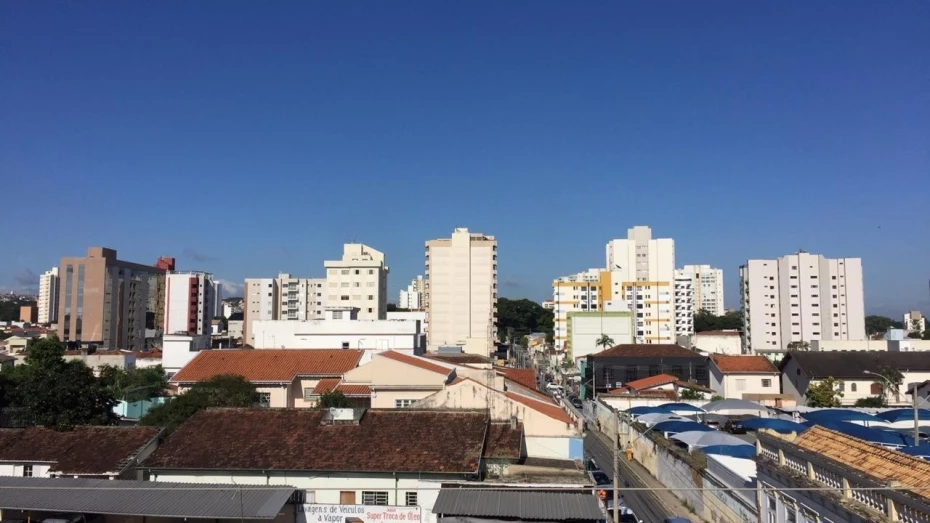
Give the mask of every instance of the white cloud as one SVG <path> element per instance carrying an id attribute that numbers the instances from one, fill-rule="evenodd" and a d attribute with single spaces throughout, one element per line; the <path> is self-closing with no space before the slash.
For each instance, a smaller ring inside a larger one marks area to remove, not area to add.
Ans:
<path id="1" fill-rule="evenodd" d="M 222 294 L 224 299 L 230 297 L 242 297 L 244 289 L 244 281 L 234 281 L 217 278 L 213 279 L 222 285 Z"/>

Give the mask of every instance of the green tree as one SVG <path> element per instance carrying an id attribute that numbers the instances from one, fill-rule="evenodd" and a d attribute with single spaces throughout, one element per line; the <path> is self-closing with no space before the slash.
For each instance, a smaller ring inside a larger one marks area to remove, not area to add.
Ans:
<path id="1" fill-rule="evenodd" d="M 872 334 L 885 332 L 890 328 L 896 328 L 898 329 L 903 328 L 903 322 L 894 320 L 885 316 L 871 315 L 865 317 L 866 333 L 870 335 Z"/>
<path id="2" fill-rule="evenodd" d="M 340 408 L 349 408 L 353 406 L 350 401 L 340 390 L 335 390 L 327 392 L 320 395 L 317 404 L 317 409 Z"/>
<path id="3" fill-rule="evenodd" d="M 796 341 L 790 342 L 787 346 L 788 350 L 805 351 L 810 350 L 810 346 L 809 342 L 805 341 Z"/>
<path id="4" fill-rule="evenodd" d="M 512 328 L 514 338 L 534 332 L 541 332 L 552 335 L 554 326 L 554 311 L 543 308 L 540 304 L 528 299 L 515 299 L 499 298 L 497 302 L 497 313 L 498 335 L 500 341 L 506 341 L 508 334 Z"/>
<path id="5" fill-rule="evenodd" d="M 259 398 L 254 385 L 241 376 L 233 375 L 220 375 L 194 385 L 187 392 L 171 398 L 164 403 L 151 408 L 140 421 L 140 425 L 164 427 L 168 433 L 172 432 L 192 415 L 205 408 L 244 408 L 256 406 Z"/>
<path id="6" fill-rule="evenodd" d="M 124 401 L 131 403 L 165 396 L 168 384 L 167 378 L 161 366 L 143 368 L 125 369 L 107 365 L 99 369 L 99 378 L 112 393 L 117 400 Z"/>
<path id="7" fill-rule="evenodd" d="M 683 400 L 704 400 L 704 395 L 702 392 L 692 389 L 684 388 L 680 393 L 680 398 Z"/>
<path id="8" fill-rule="evenodd" d="M 840 400 L 843 396 L 843 392 L 839 390 L 843 383 L 842 381 L 836 379 L 831 376 L 816 384 L 810 385 L 805 393 L 807 400 L 807 406 L 820 408 L 833 407 L 838 407 L 841 405 Z"/>
<path id="9" fill-rule="evenodd" d="M 37 304 L 35 300 L 21 298 L 17 298 L 7 301 L 0 301 L 0 321 L 19 321 L 20 317 L 20 307 L 24 305 L 32 305 Z"/>
<path id="10" fill-rule="evenodd" d="M 855 407 L 866 408 L 882 408 L 887 406 L 887 402 L 886 402 L 884 397 L 876 396 L 871 396 L 873 397 L 861 398 L 856 401 L 854 405 Z"/>
<path id="11" fill-rule="evenodd" d="M 877 379 L 875 383 L 881 387 L 883 399 L 884 398 L 892 394 L 896 399 L 900 396 L 900 388 L 903 382 L 903 374 L 896 369 L 885 365 L 878 374 L 885 379 Z"/>
<path id="12" fill-rule="evenodd" d="M 595 346 L 605 349 L 609 348 L 614 346 L 615 344 L 614 340 L 609 336 L 602 333 L 601 335 L 595 343 Z"/>
<path id="13" fill-rule="evenodd" d="M 725 398 L 724 396 L 715 394 L 711 397 L 710 401 L 713 402 L 724 400 Z"/>
<path id="14" fill-rule="evenodd" d="M 8 410 L 10 422 L 16 426 L 38 425 L 58 429 L 68 429 L 78 425 L 104 425 L 113 424 L 118 420 L 112 409 L 116 403 L 112 393 L 81 360 L 64 361 L 65 346 L 55 339 L 42 339 L 28 347 L 24 364 L 4 371 L 4 401 Z"/>
<path id="15" fill-rule="evenodd" d="M 911 339 L 922 339 L 925 333 L 922 333 L 918 331 L 912 331 L 907 334 L 907 337 Z"/>
<path id="16" fill-rule="evenodd" d="M 930 328 L 929 328 L 923 332 L 922 339 L 925 340 L 930 340 Z"/>
<path id="17" fill-rule="evenodd" d="M 386 308 L 387 312 L 405 312 L 410 310 L 406 308 L 401 308 L 397 307 L 397 305 L 393 303 L 387 303 Z"/>
<path id="18" fill-rule="evenodd" d="M 714 315 L 704 310 L 698 310 L 694 316 L 694 328 L 695 332 L 702 332 L 720 330 L 742 330 L 743 323 L 741 311 L 730 311 L 721 316 Z"/>

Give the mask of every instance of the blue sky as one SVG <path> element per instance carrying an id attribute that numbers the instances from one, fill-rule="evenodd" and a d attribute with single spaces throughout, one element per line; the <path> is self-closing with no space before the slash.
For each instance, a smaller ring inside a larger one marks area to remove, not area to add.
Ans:
<path id="1" fill-rule="evenodd" d="M 708 263 L 725 269 L 728 306 L 737 307 L 737 267 L 748 258 L 774 257 L 801 249 L 833 256 L 861 256 L 864 263 L 867 311 L 895 314 L 918 305 L 929 313 L 930 243 L 930 1 L 697 2 L 265 2 L 220 0 L 145 2 L 2 2 L 0 11 L 0 169 L 8 226 L 0 260 L 0 288 L 21 287 L 66 255 L 81 255 L 89 244 L 115 247 L 123 259 L 152 263 L 158 255 L 177 255 L 181 268 L 210 270 L 229 282 L 284 271 L 303 276 L 322 275 L 322 260 L 339 256 L 343 241 L 360 241 L 387 252 L 391 293 L 423 269 L 423 242 L 462 226 L 498 236 L 502 295 L 544 299 L 553 277 L 603 264 L 604 243 L 637 224 L 650 225 L 658 236 L 675 238 L 678 264 Z"/>

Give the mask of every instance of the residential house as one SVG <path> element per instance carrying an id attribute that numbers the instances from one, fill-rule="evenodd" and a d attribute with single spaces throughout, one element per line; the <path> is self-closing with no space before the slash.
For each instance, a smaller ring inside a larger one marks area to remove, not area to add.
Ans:
<path id="1" fill-rule="evenodd" d="M 746 399 L 745 394 L 778 394 L 780 390 L 780 374 L 768 358 L 761 355 L 734 355 L 712 354 L 710 358 L 710 386 L 717 394 L 726 398 Z"/>
<path id="2" fill-rule="evenodd" d="M 163 364 L 163 353 L 159 350 L 150 350 L 148 351 L 134 351 L 132 354 L 134 355 L 136 368 L 150 368 Z"/>
<path id="3" fill-rule="evenodd" d="M 178 386 L 179 393 L 183 393 L 196 383 L 221 375 L 239 375 L 256 385 L 261 405 L 267 407 L 309 408 L 314 406 L 320 393 L 316 387 L 326 378 L 339 379 L 358 365 L 364 351 L 352 350 L 330 350 L 268 349 L 264 350 L 208 350 L 199 352 L 194 359 L 171 378 L 170 383 Z"/>
<path id="4" fill-rule="evenodd" d="M 680 391 L 686 389 L 709 394 L 713 393 L 714 389 L 691 382 L 686 382 L 671 374 L 661 374 L 626 383 L 624 386 L 610 390 L 605 394 L 609 396 L 636 396 L 662 398 L 670 400 L 676 400 L 680 398 Z"/>
<path id="5" fill-rule="evenodd" d="M 767 431 L 759 431 L 757 445 L 757 492 L 759 503 L 759 521 L 779 523 L 808 521 L 862 523 L 882 521 L 926 522 L 930 513 L 930 462 L 854 438 L 816 425 L 797 436 L 783 436 Z"/>
<path id="6" fill-rule="evenodd" d="M 158 446 L 162 429 L 154 427 L 80 426 L 68 431 L 60 431 L 39 427 L 31 427 L 23 429 L 0 429 L 0 476 L 40 477 L 45 478 L 60 477 L 112 479 L 136 479 L 136 469 Z"/>
<path id="7" fill-rule="evenodd" d="M 456 368 L 434 360 L 393 351 L 386 351 L 372 355 L 371 361 L 354 369 L 347 371 L 342 381 L 345 386 L 365 386 L 371 390 L 371 408 L 401 408 L 408 407 L 418 400 L 429 396 L 442 389 L 456 377 Z"/>
<path id="8" fill-rule="evenodd" d="M 694 351 L 672 344 L 622 344 L 588 356 L 585 363 L 582 382 L 585 387 L 585 398 L 591 398 L 595 390 L 601 392 L 623 387 L 626 383 L 661 374 L 670 374 L 683 381 L 707 387 L 709 383 L 708 363 L 706 357 Z"/>
<path id="9" fill-rule="evenodd" d="M 444 482 L 481 481 L 487 461 L 521 461 L 523 427 L 519 423 L 493 425 L 486 411 L 394 409 L 381 410 L 347 409 L 212 409 L 199 412 L 186 421 L 144 465 L 152 481 L 247 485 L 289 485 L 303 491 L 305 513 L 314 514 L 321 510 L 340 519 L 392 507 L 404 514 L 404 521 L 412 523 L 436 521 L 428 515 Z"/>
<path id="10" fill-rule="evenodd" d="M 517 420 L 522 423 L 525 431 L 526 448 L 527 456 L 542 458 L 565 459 L 582 459 L 582 441 L 576 421 L 544 394 L 527 394 L 511 390 L 497 389 L 476 379 L 459 377 L 451 384 L 431 395 L 414 403 L 414 408 L 445 409 L 483 409 L 490 413 L 492 420 L 499 421 Z"/>
<path id="11" fill-rule="evenodd" d="M 693 347 L 699 350 L 710 353 L 732 355 L 738 355 L 742 353 L 742 338 L 740 332 L 736 330 L 719 330 L 715 331 L 708 331 L 698 332 L 692 335 L 691 340 Z"/>
<path id="12" fill-rule="evenodd" d="M 923 381 L 925 382 L 907 384 L 907 390 L 906 394 L 913 395 L 916 389 L 917 398 L 918 404 L 922 405 L 925 403 L 930 403 L 930 381 Z M 911 401 L 913 401 L 913 396 L 912 397 Z"/>
<path id="13" fill-rule="evenodd" d="M 825 378 L 832 377 L 842 382 L 837 386 L 842 394 L 840 400 L 843 405 L 853 405 L 857 400 L 882 395 L 882 379 L 874 375 L 888 368 L 902 372 L 903 378 L 898 395 L 890 394 L 886 399 L 889 404 L 908 404 L 905 394 L 908 384 L 930 380 L 930 358 L 923 352 L 856 351 L 852 352 L 836 351 L 823 352 L 801 351 L 789 351 L 779 365 L 782 392 L 796 398 L 799 404 L 806 404 L 805 394 L 809 386 L 822 382 Z"/>

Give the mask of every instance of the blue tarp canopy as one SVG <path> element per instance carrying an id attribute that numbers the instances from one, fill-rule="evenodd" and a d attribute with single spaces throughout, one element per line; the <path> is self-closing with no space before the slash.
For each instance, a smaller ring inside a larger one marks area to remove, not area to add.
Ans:
<path id="1" fill-rule="evenodd" d="M 708 454 L 724 455 L 733 457 L 750 459 L 756 457 L 756 447 L 752 445 L 747 444 L 743 445 L 716 445 L 704 447 L 700 449 L 703 453 Z"/>
<path id="2" fill-rule="evenodd" d="M 654 413 L 671 413 L 671 410 L 664 407 L 654 406 L 639 406 L 631 408 L 625 411 L 633 415 L 638 415 Z"/>
<path id="3" fill-rule="evenodd" d="M 825 428 L 870 442 L 886 445 L 906 446 L 910 446 L 914 445 L 913 438 L 897 432 L 876 429 L 862 426 L 857 424 L 841 421 L 819 421 L 817 422 L 808 422 L 803 425 L 810 427 L 819 425 Z"/>
<path id="4" fill-rule="evenodd" d="M 705 412 L 702 408 L 686 403 L 677 402 L 675 403 L 667 403 L 660 406 L 662 408 L 668 409 L 669 411 L 680 412 Z"/>
<path id="5" fill-rule="evenodd" d="M 922 458 L 926 460 L 930 460 L 930 444 L 921 444 L 923 445 L 904 447 L 896 450 L 912 456 L 918 457 Z"/>
<path id="6" fill-rule="evenodd" d="M 900 421 L 914 421 L 914 409 L 906 408 L 901 409 L 894 409 L 879 413 L 877 416 L 883 420 L 892 423 Z M 918 420 L 926 420 L 930 421 L 930 410 L 924 409 L 918 409 Z"/>
<path id="7" fill-rule="evenodd" d="M 714 431 L 714 429 L 696 422 L 686 421 L 665 421 L 655 425 L 652 430 L 659 432 L 676 433 L 690 431 Z"/>
<path id="8" fill-rule="evenodd" d="M 828 421 L 839 421 L 843 422 L 856 421 L 876 422 L 885 423 L 886 420 L 865 412 L 848 409 L 822 409 L 807 412 L 800 414 L 806 419 L 813 422 Z"/>
<path id="9" fill-rule="evenodd" d="M 793 432 L 800 433 L 809 427 L 797 422 L 774 418 L 749 418 L 738 422 L 744 427 L 751 430 L 768 429 L 784 434 L 789 434 Z"/>

